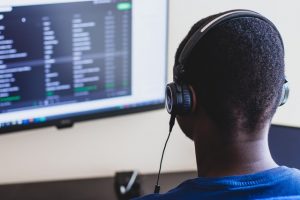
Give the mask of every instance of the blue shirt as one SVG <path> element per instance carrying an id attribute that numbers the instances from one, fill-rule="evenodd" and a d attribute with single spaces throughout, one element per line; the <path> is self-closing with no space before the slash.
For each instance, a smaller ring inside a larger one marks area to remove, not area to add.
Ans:
<path id="1" fill-rule="evenodd" d="M 235 176 L 231 176 L 219 178 L 197 178 L 185 181 L 177 187 L 164 194 L 152 194 L 134 200 L 208 200 L 224 200 L 231 199 L 229 200 L 246 199 L 300 199 L 300 170 L 295 169 L 283 166 L 253 174 Z"/>

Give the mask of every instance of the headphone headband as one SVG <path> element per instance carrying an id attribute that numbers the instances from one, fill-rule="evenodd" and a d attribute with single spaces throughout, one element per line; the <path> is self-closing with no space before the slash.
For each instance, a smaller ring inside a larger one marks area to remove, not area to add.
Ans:
<path id="1" fill-rule="evenodd" d="M 210 20 L 202 26 L 199 27 L 197 31 L 196 30 L 186 43 L 181 52 L 178 59 L 178 66 L 175 66 L 174 71 L 175 69 L 174 77 L 176 82 L 176 79 L 180 79 L 180 75 L 184 73 L 185 71 L 185 66 L 187 59 L 190 55 L 195 46 L 196 46 L 201 39 L 205 36 L 208 31 L 212 29 L 216 26 L 228 20 L 235 19 L 233 18 L 247 17 L 251 17 L 259 19 L 264 21 L 270 25 L 271 25 L 274 30 L 278 33 L 282 46 L 283 47 L 284 47 L 282 38 L 278 30 L 274 24 L 271 21 L 260 14 L 256 12 L 250 10 L 246 10 L 241 9 L 237 10 L 233 10 L 222 13 L 216 16 L 212 19 Z"/>

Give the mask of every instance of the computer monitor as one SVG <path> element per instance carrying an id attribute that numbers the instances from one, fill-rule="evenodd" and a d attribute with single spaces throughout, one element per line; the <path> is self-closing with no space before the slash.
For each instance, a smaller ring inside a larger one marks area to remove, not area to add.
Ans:
<path id="1" fill-rule="evenodd" d="M 2 133 L 38 127 L 54 125 L 61 127 L 69 126 L 78 121 L 127 113 L 159 108 L 163 107 L 167 67 L 167 38 L 168 0 L 21 0 L 11 1 L 5 0 L 0 2 L 0 132 Z"/>

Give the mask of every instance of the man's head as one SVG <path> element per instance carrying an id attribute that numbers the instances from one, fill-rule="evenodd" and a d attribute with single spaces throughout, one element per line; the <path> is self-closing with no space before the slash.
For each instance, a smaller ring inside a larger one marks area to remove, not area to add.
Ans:
<path id="1" fill-rule="evenodd" d="M 278 31 L 268 23 L 260 19 L 252 17 L 238 17 L 240 18 L 231 19 L 219 24 L 210 30 L 196 45 L 187 59 L 185 65 L 185 72 L 184 83 L 192 86 L 197 100 L 197 107 L 195 113 L 192 113 L 193 117 L 199 116 L 198 113 L 203 113 L 225 134 L 232 134 L 238 131 L 247 132 L 254 132 L 264 127 L 269 124 L 278 106 L 282 91 L 282 87 L 285 79 L 284 74 L 284 49 Z M 175 66 L 177 65 L 180 54 L 186 43 L 197 30 L 215 16 L 211 16 L 201 20 L 194 25 L 186 37 L 181 43 L 177 51 L 175 59 Z M 201 123 L 202 117 L 195 119 L 196 123 Z M 185 129 L 184 118 L 180 124 L 183 129 Z M 187 135 L 192 134 L 185 131 Z"/>

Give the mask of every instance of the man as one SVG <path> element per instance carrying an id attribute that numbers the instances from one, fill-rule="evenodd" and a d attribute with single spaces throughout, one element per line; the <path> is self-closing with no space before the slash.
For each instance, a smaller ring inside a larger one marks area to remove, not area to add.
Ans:
<path id="1" fill-rule="evenodd" d="M 181 43 L 176 53 L 174 71 L 174 83 L 169 84 L 168 98 L 168 108 L 172 116 L 176 116 L 177 121 L 185 135 L 194 141 L 197 162 L 198 178 L 186 181 L 174 189 L 164 194 L 156 194 L 145 196 L 140 200 L 149 200 L 153 199 L 162 200 L 219 199 L 263 199 L 267 198 L 282 199 L 297 199 L 297 195 L 300 195 L 300 172 L 295 169 L 277 165 L 272 158 L 268 146 L 268 132 L 272 118 L 279 104 L 284 104 L 286 92 L 284 69 L 284 48 L 279 32 L 272 23 L 260 15 L 250 11 L 236 10 L 213 15 L 201 20 L 194 25 L 186 37 Z M 181 92 L 182 96 L 177 98 L 173 97 Z M 172 102 L 182 100 L 180 99 L 189 98 L 180 102 Z M 200 33 L 204 33 L 200 36 L 194 36 Z"/>

